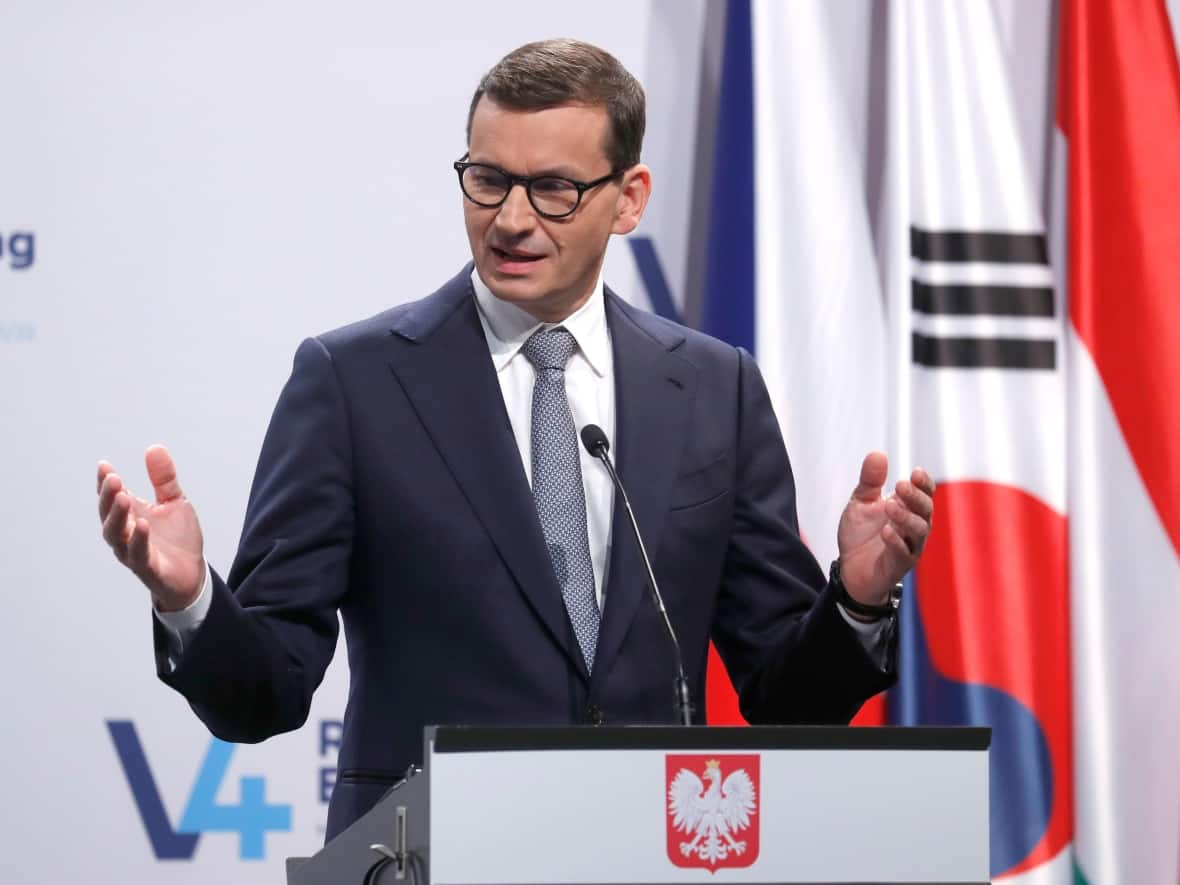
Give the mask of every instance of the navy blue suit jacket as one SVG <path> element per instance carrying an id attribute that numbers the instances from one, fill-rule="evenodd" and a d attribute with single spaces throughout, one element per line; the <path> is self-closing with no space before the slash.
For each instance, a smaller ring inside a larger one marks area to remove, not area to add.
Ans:
<path id="1" fill-rule="evenodd" d="M 668 723 L 673 721 L 671 648 L 645 585 L 643 569 L 617 501 L 604 610 L 593 675 L 588 674 L 566 615 L 475 305 L 467 267 L 433 295 L 302 343 L 264 441 L 236 560 L 226 582 L 216 575 L 208 617 L 172 673 L 160 661 L 161 678 L 183 693 L 212 732 L 227 741 L 250 742 L 301 726 L 336 645 L 339 610 L 347 635 L 351 682 L 328 826 L 329 838 L 371 807 L 392 780 L 421 759 L 424 724 Z M 752 723 L 846 723 L 864 701 L 893 679 L 871 661 L 835 604 L 823 572 L 799 538 L 790 465 L 764 384 L 746 352 L 633 308 L 607 290 L 605 300 L 616 374 L 617 460 L 686 658 L 687 672 L 702 723 L 708 641 L 713 638 L 740 693 L 742 711 Z M 163 659 L 163 636 L 157 625 L 157 656 Z"/>

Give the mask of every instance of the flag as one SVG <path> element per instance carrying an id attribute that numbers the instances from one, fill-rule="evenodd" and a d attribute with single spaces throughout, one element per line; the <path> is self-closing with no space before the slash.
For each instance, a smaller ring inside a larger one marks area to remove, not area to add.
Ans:
<path id="1" fill-rule="evenodd" d="M 1180 622 L 1176 605 L 1180 600 L 1180 338 L 1180 76 L 1174 39 L 1163 0 L 1066 0 L 1061 15 L 1058 121 L 1068 149 L 1068 294 L 1070 558 L 1077 779 L 1077 860 L 1080 881 L 1103 885 L 1180 882 Z"/>
<path id="2" fill-rule="evenodd" d="M 886 195 L 877 233 L 888 304 L 890 353 L 895 403 L 891 419 L 891 455 L 903 464 L 923 464 L 936 478 L 935 526 L 903 604 L 900 686 L 890 696 L 890 720 L 905 724 L 972 724 L 992 727 L 990 849 L 992 878 L 1023 882 L 1069 882 L 1072 823 L 1072 788 L 1066 509 L 1064 379 L 1060 304 L 1048 258 L 1045 222 L 1020 143 L 1012 81 L 992 4 L 902 0 L 889 6 Z"/>
<path id="3" fill-rule="evenodd" d="M 861 186 L 863 158 L 859 148 L 855 112 L 840 92 L 841 76 L 830 32 L 830 5 L 818 0 L 784 4 L 775 0 L 729 0 L 725 21 L 702 323 L 703 330 L 754 352 L 767 385 L 793 465 L 800 528 L 824 569 L 836 555 L 836 528 L 867 451 L 885 448 L 887 403 L 883 366 L 886 345 L 884 313 L 872 235 Z M 710 722 L 733 721 L 736 709 L 715 654 L 710 664 Z"/>
<path id="4" fill-rule="evenodd" d="M 756 351 L 796 468 L 801 526 L 822 561 L 830 553 L 832 513 L 846 496 L 839 461 L 871 442 L 882 423 L 894 472 L 923 463 L 939 481 L 934 532 L 902 605 L 901 683 L 889 696 L 889 721 L 913 724 L 975 724 L 991 726 L 991 862 L 993 879 L 1021 883 L 1180 883 L 1180 649 L 1174 604 L 1180 594 L 1180 142 L 1180 66 L 1164 0 L 1062 0 L 1058 22 L 1058 79 L 1056 187 L 1045 189 L 1042 169 L 1030 167 L 1029 129 L 1012 29 L 1032 10 L 1021 3 L 899 0 L 886 6 L 729 0 L 715 166 L 704 327 Z M 1068 209 L 1068 250 L 1056 214 L 1047 226 L 1040 200 L 1050 190 Z M 876 362 L 886 392 L 866 377 L 862 354 Z M 858 445 L 825 452 L 844 426 Z M 867 120 L 848 117 L 869 97 Z M 869 19 L 866 72 L 861 25 Z M 887 404 L 881 416 L 866 390 Z"/>

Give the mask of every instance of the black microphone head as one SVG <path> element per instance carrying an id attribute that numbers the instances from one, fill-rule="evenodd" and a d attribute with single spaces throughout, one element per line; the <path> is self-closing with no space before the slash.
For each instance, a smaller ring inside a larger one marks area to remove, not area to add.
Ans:
<path id="1" fill-rule="evenodd" d="M 595 457 L 600 457 L 609 451 L 609 444 L 605 432 L 596 424 L 586 424 L 580 432 L 581 441 L 589 453 Z"/>

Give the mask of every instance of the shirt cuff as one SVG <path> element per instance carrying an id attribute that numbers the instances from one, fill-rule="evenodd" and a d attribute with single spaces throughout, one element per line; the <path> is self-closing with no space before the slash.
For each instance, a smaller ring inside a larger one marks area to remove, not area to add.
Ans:
<path id="1" fill-rule="evenodd" d="M 167 641 L 168 661 L 173 670 L 183 654 L 184 648 L 189 645 L 207 616 L 211 605 L 212 595 L 212 578 L 210 568 L 206 562 L 204 583 L 198 597 L 184 609 L 173 612 L 163 612 L 153 608 L 154 615 L 164 628 Z"/>
<path id="2" fill-rule="evenodd" d="M 888 646 L 886 629 L 891 619 L 885 618 L 871 622 L 860 621 L 853 617 L 841 604 L 837 602 L 837 607 L 842 617 L 853 630 L 865 651 L 881 670 L 886 670 L 888 663 Z"/>

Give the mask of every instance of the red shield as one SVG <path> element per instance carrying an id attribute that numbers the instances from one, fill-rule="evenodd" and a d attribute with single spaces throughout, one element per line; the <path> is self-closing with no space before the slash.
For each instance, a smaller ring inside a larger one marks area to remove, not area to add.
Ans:
<path id="1" fill-rule="evenodd" d="M 758 858 L 761 803 L 760 780 L 760 757 L 756 754 L 728 755 L 677 755 L 666 755 L 666 798 L 665 807 L 668 857 L 675 866 L 706 869 L 712 872 L 722 867 L 750 867 Z"/>

